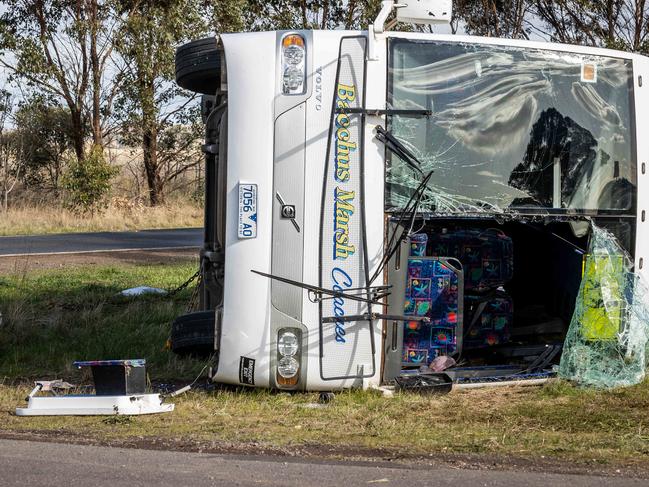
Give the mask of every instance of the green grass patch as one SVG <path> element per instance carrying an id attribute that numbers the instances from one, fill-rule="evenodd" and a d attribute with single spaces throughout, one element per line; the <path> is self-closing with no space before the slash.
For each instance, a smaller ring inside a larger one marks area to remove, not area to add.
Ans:
<path id="1" fill-rule="evenodd" d="M 124 358 L 146 358 L 151 377 L 158 379 L 174 378 L 181 379 L 195 375 L 203 365 L 194 360 L 180 360 L 165 348 L 172 320 L 184 311 L 190 297 L 191 289 L 186 289 L 171 298 L 163 296 L 148 296 L 129 298 L 117 296 L 121 290 L 141 285 L 173 289 L 194 273 L 198 263 L 189 261 L 166 265 L 143 265 L 94 267 L 90 266 L 38 272 L 22 275 L 18 274 L 0 277 L 0 310 L 2 317 L 0 328 L 0 376 L 10 380 L 22 378 L 76 378 L 71 363 L 75 360 Z"/>

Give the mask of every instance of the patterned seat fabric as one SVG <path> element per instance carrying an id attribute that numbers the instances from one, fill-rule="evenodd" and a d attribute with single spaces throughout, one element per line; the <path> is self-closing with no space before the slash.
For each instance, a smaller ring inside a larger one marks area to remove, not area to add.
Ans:
<path id="1" fill-rule="evenodd" d="M 455 229 L 448 231 L 412 235 L 410 246 L 411 260 L 416 256 L 430 255 L 441 258 L 454 258 L 460 261 L 462 265 L 464 286 L 462 294 L 464 302 L 463 328 L 464 332 L 463 348 L 470 349 L 481 348 L 509 342 L 513 318 L 513 305 L 511 297 L 499 288 L 513 277 L 513 244 L 511 238 L 498 229 Z M 438 355 L 446 355 L 455 351 L 457 340 L 454 334 L 445 335 L 443 327 L 431 327 L 431 345 L 426 349 L 425 331 L 418 331 L 424 324 L 406 323 L 404 335 L 404 355 L 408 354 L 412 357 L 404 357 L 404 362 L 411 363 L 415 360 L 429 363 Z M 424 309 L 417 309 L 412 313 L 407 306 L 417 305 L 409 282 L 406 297 L 406 314 L 417 314 L 423 313 Z M 452 340 L 448 345 L 442 346 L 443 339 Z M 440 335 L 438 339 L 434 338 L 435 330 L 439 330 Z M 430 318 L 438 316 L 430 312 Z M 424 350 L 428 351 L 424 360 Z M 409 259 L 409 277 L 411 272 Z"/>
<path id="2" fill-rule="evenodd" d="M 474 349 L 492 346 L 508 342 L 510 338 L 510 334 L 513 318 L 513 305 L 511 297 L 503 291 L 498 290 L 487 295 L 466 295 L 464 299 L 465 323 L 464 321 L 465 330 L 464 347 L 468 349 Z"/>
<path id="3" fill-rule="evenodd" d="M 444 256 L 457 258 L 462 264 L 464 271 L 464 291 L 481 293 L 504 285 L 513 276 L 513 246 L 511 238 L 497 229 L 477 230 L 471 229 L 458 229 L 443 233 L 432 233 L 428 235 L 428 247 L 432 256 Z"/>
<path id="4" fill-rule="evenodd" d="M 457 331 L 460 324 L 459 307 L 462 297 L 461 281 L 462 270 L 454 267 L 444 259 L 421 257 L 409 257 L 408 262 L 408 272 L 404 315 L 409 316 L 427 316 L 431 321 L 427 323 L 416 321 L 405 321 L 404 326 L 404 334 L 403 361 L 404 365 L 426 365 L 439 355 L 448 355 L 457 351 Z"/>

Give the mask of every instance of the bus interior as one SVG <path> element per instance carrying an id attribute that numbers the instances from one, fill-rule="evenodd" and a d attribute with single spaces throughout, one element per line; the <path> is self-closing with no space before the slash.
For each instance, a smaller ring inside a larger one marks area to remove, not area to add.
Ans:
<path id="1" fill-rule="evenodd" d="M 592 225 L 585 219 L 569 221 L 517 220 L 508 221 L 486 218 L 451 219 L 447 218 L 414 219 L 417 231 L 400 245 L 387 270 L 387 282 L 393 286 L 388 315 L 426 316 L 430 322 L 413 321 L 389 322 L 386 331 L 384 380 L 389 381 L 400 376 L 443 371 L 455 380 L 482 380 L 486 377 L 548 376 L 559 363 L 565 338 L 573 316 L 580 291 Z M 616 220 L 600 222 L 621 241 L 632 242 L 631 224 Z M 607 325 L 593 331 L 594 335 L 608 333 Z M 453 361 L 441 360 L 437 357 L 450 357 Z"/>

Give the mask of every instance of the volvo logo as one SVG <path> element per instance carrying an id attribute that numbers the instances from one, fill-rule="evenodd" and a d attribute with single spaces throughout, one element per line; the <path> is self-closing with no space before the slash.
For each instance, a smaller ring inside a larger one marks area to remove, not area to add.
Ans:
<path id="1" fill-rule="evenodd" d="M 279 193 L 276 193 L 277 200 L 280 204 L 280 214 L 283 219 L 287 219 L 291 221 L 297 232 L 300 232 L 300 228 L 296 220 L 296 209 L 294 205 L 287 204 Z"/>
<path id="2" fill-rule="evenodd" d="M 293 205 L 282 205 L 281 210 L 281 214 L 283 218 L 290 219 L 295 219 L 295 206 Z"/>

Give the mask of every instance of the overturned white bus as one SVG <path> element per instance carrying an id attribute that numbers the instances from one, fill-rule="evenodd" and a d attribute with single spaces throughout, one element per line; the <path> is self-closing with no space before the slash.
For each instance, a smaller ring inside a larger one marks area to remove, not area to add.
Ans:
<path id="1" fill-rule="evenodd" d="M 201 311 L 177 318 L 172 331 L 172 347 L 179 352 L 206 350 L 215 354 L 215 382 L 292 390 L 331 390 L 384 384 L 446 368 L 450 379 L 548 372 L 559 362 L 571 322 L 586 344 L 614 345 L 621 354 L 642 353 L 620 338 L 631 336 L 638 321 L 631 308 L 646 301 L 628 276 L 642 277 L 649 236 L 646 219 L 646 164 L 649 147 L 637 127 L 647 127 L 648 105 L 649 58 L 625 52 L 538 42 L 389 31 L 383 25 L 395 2 L 383 2 L 383 11 L 369 31 L 299 31 L 226 34 L 182 45 L 177 52 L 177 81 L 183 87 L 203 94 L 206 166 L 205 244 L 201 252 Z M 450 2 L 403 1 L 396 10 L 396 21 L 425 23 L 445 21 L 450 14 Z"/>

